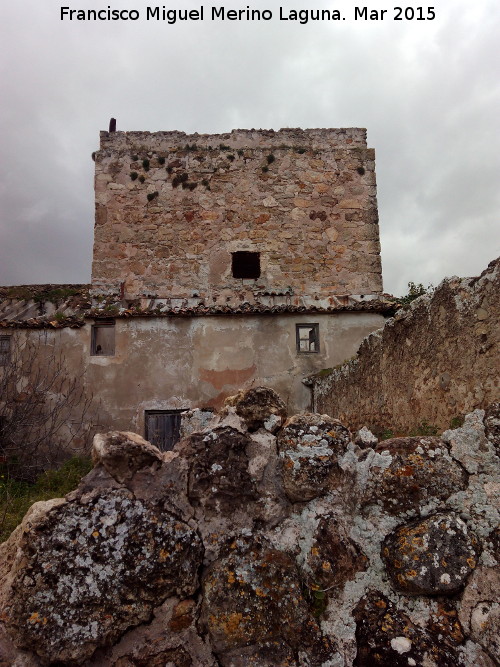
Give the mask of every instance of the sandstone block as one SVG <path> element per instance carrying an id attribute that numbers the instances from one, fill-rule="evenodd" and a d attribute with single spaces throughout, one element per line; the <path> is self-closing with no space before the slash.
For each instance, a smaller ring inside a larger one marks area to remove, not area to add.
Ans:
<path id="1" fill-rule="evenodd" d="M 131 479 L 136 472 L 144 468 L 154 466 L 159 467 L 163 459 L 161 452 L 154 446 L 137 434 L 130 432 L 120 432 L 114 431 L 106 434 L 96 434 L 93 441 L 92 456 L 95 465 L 100 464 L 119 482 L 124 482 Z"/>
<path id="2" fill-rule="evenodd" d="M 326 493 L 331 486 L 336 475 L 340 474 L 340 469 L 337 462 L 339 456 L 344 454 L 350 439 L 350 433 L 339 421 L 333 419 L 326 415 L 310 414 L 292 416 L 285 424 L 278 436 L 278 448 L 282 464 L 282 475 L 284 491 L 289 499 L 293 502 L 310 500 Z"/>
<path id="3" fill-rule="evenodd" d="M 407 594 L 434 595 L 448 595 L 456 593 L 464 587 L 467 579 L 475 568 L 480 551 L 477 538 L 469 531 L 466 525 L 457 515 L 440 513 L 399 527 L 385 539 L 382 549 L 382 556 L 394 588 Z"/>
<path id="4" fill-rule="evenodd" d="M 463 468 L 451 458 L 446 444 L 437 437 L 410 437 L 406 438 L 396 438 L 379 443 L 376 448 L 377 453 L 387 452 L 391 459 L 390 465 L 383 469 L 375 467 L 371 469 L 364 490 L 362 501 L 365 504 L 377 502 L 390 514 L 398 514 L 403 511 L 417 507 L 433 497 L 445 499 L 453 493 L 466 487 L 467 476 Z"/>
<path id="5" fill-rule="evenodd" d="M 18 571 L 7 606 L 10 628 L 15 631 L 17 644 L 33 651 L 44 661 L 80 665 L 101 645 L 113 642 L 128 628 L 143 622 L 150 617 L 153 607 L 171 595 L 190 595 L 197 588 L 197 572 L 202 556 L 202 543 L 196 532 L 172 515 L 158 508 L 136 500 L 126 490 L 108 490 L 83 505 L 75 502 L 67 503 L 49 513 L 24 548 L 24 567 Z"/>
<path id="6" fill-rule="evenodd" d="M 326 660 L 333 652 L 333 645 L 326 637 L 322 637 L 318 624 L 311 614 L 302 593 L 300 578 L 294 561 L 286 554 L 273 548 L 263 540 L 239 537 L 229 542 L 221 557 L 208 568 L 202 582 L 204 599 L 202 607 L 201 622 L 208 630 L 212 644 L 218 657 L 250 646 L 254 664 L 279 664 L 288 656 L 296 654 L 297 649 L 302 642 L 309 647 L 311 665 L 322 664 L 317 659 Z M 266 662 L 254 662 L 261 652 L 267 655 Z M 226 660 L 221 664 L 231 664 Z"/>
<path id="7" fill-rule="evenodd" d="M 415 624 L 389 600 L 378 591 L 371 591 L 360 601 L 355 609 L 357 654 L 353 664 L 356 667 L 378 666 L 383 667 L 435 666 L 444 667 L 456 667 L 459 663 L 459 655 L 456 647 Z"/>
<path id="8" fill-rule="evenodd" d="M 264 428 L 274 434 L 282 425 L 286 419 L 287 415 L 286 405 L 275 391 L 266 387 L 257 387 L 249 390 L 243 391 L 234 396 L 227 398 L 225 402 L 225 407 L 234 407 L 236 414 L 242 418 L 250 432 L 255 431 L 260 428 Z"/>

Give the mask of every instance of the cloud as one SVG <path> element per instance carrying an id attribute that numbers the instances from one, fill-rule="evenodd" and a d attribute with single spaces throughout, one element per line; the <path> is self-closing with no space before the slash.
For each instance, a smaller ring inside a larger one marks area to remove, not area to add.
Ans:
<path id="1" fill-rule="evenodd" d="M 4 165 L 0 194 L 2 202 L 0 225 L 0 284 L 51 282 L 80 282 L 89 281 L 93 224 L 92 151 L 98 148 L 98 130 L 106 129 L 110 116 L 118 118 L 118 129 L 223 132 L 239 127 L 367 127 L 369 144 L 376 149 L 380 221 L 385 290 L 403 294 L 408 281 L 435 283 L 447 274 L 477 275 L 499 251 L 499 190 L 497 184 L 500 149 L 497 126 L 500 91 L 496 54 L 500 12 L 496 0 L 479 0 L 473 5 L 462 0 L 440 0 L 435 21 L 310 23 L 301 25 L 290 22 L 166 24 L 162 22 L 108 23 L 60 22 L 58 5 L 27 0 L 4 8 L 5 44 L 10 66 L 3 65 L 2 99 L 6 100 L 0 120 Z M 119 7 L 144 9 L 145 3 L 124 0 Z M 194 1 L 171 3 L 169 7 L 200 7 Z M 335 6 L 350 13 L 353 4 L 341 1 Z M 264 0 L 257 1 L 251 8 L 268 7 Z M 296 1 L 286 3 L 286 8 L 301 7 Z M 331 7 L 330 3 L 321 1 L 315 7 Z M 226 8 L 247 6 L 236 2 Z"/>

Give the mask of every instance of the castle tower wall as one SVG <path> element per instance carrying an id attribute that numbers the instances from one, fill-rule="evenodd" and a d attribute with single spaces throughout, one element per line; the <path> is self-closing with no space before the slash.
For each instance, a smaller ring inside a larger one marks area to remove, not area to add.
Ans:
<path id="1" fill-rule="evenodd" d="M 375 178 L 374 151 L 366 146 L 366 130 L 353 128 L 308 130 L 286 129 L 278 131 L 240 130 L 218 135 L 188 135 L 181 132 L 101 132 L 100 149 L 95 155 L 96 218 L 92 286 L 94 295 L 120 295 L 124 298 L 195 299 L 204 304 L 224 304 L 230 307 L 244 303 L 256 304 L 270 295 L 293 305 L 335 305 L 331 298 L 362 294 L 363 300 L 381 294 L 382 286 Z M 258 268 L 238 267 L 238 261 L 258 262 Z"/>

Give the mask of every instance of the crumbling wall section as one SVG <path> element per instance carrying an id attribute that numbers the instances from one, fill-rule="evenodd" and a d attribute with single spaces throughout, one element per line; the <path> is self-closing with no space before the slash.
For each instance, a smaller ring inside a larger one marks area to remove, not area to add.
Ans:
<path id="1" fill-rule="evenodd" d="M 7 665 L 42 666 L 131 667 L 171 665 L 178 667 L 367 667 L 372 665 L 430 667 L 494 667 L 500 650 L 498 456 L 500 419 L 499 404 L 468 414 L 462 427 L 435 437 L 408 437 L 379 442 L 366 429 L 353 438 L 347 426 L 327 415 L 305 414 L 288 417 L 285 404 L 273 390 L 261 386 L 231 397 L 209 423 L 192 413 L 192 425 L 173 451 L 162 453 L 135 433 L 113 432 L 94 437 L 94 469 L 67 498 L 35 504 L 7 542 L 0 546 L 0 662 Z"/>
<path id="2" fill-rule="evenodd" d="M 401 310 L 379 330 L 371 334 L 363 341 L 355 358 L 330 372 L 324 372 L 311 378 L 315 409 L 346 421 L 355 427 L 367 426 L 380 432 L 388 428 L 406 434 L 423 422 L 443 429 L 472 409 L 482 408 L 499 397 L 498 381 L 500 368 L 498 352 L 500 309 L 500 260 L 496 260 L 477 278 L 453 278 L 444 280 L 434 292 L 416 299 L 407 310 Z"/>
<path id="3" fill-rule="evenodd" d="M 240 130 L 218 135 L 187 135 L 181 132 L 101 132 L 101 148 L 95 155 L 96 214 L 92 287 L 94 296 L 114 294 L 126 298 L 149 297 L 198 298 L 204 303 L 242 304 L 268 295 L 287 296 L 293 305 L 295 298 L 307 296 L 311 304 L 331 295 L 376 295 L 382 292 L 374 155 L 374 151 L 366 146 L 366 130 L 352 129 L 284 130 L 277 131 Z M 234 252 L 260 252 L 260 276 L 256 278 L 234 278 L 231 259 Z"/>

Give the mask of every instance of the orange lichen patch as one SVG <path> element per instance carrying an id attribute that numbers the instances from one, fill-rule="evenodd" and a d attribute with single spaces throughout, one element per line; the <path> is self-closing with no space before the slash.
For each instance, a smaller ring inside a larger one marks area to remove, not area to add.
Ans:
<path id="1" fill-rule="evenodd" d="M 413 545 L 418 547 L 422 547 L 424 543 L 422 538 L 417 536 L 416 536 L 412 538 L 412 543 Z"/>
<path id="2" fill-rule="evenodd" d="M 445 606 L 443 603 L 439 603 L 437 613 L 433 616 L 433 621 L 430 626 L 434 632 L 450 638 L 458 644 L 462 643 L 464 639 L 464 635 L 462 627 L 458 619 L 458 614 L 455 608 Z"/>
<path id="3" fill-rule="evenodd" d="M 375 602 L 375 604 L 376 606 L 381 609 L 385 609 L 387 607 L 387 603 L 383 600 L 380 599 Z"/>
<path id="4" fill-rule="evenodd" d="M 34 623 L 38 623 L 42 622 L 42 619 L 40 617 L 38 612 L 33 612 L 29 618 L 28 617 L 28 622 L 33 624 Z"/>
<path id="5" fill-rule="evenodd" d="M 417 572 L 414 570 L 408 570 L 406 573 L 406 577 L 410 578 L 414 578 L 417 576 Z"/>
<path id="6" fill-rule="evenodd" d="M 322 569 L 325 571 L 330 571 L 331 569 L 331 563 L 328 561 L 323 561 L 322 565 Z"/>
<path id="7" fill-rule="evenodd" d="M 394 560 L 393 563 L 394 567 L 398 569 L 399 569 L 403 566 L 402 565 L 401 561 L 397 560 Z M 386 547 L 385 551 L 388 553 L 385 555 L 389 555 L 389 551 Z"/>
<path id="8" fill-rule="evenodd" d="M 229 584 L 231 584 L 235 583 L 236 579 L 235 574 L 233 571 L 229 571 L 227 576 L 227 580 Z"/>
<path id="9" fill-rule="evenodd" d="M 441 560 L 441 566 L 443 567 L 447 567 L 448 563 L 447 562 L 443 557 Z"/>
<path id="10" fill-rule="evenodd" d="M 158 561 L 161 562 L 165 562 L 170 555 L 171 554 L 167 551 L 163 549 L 161 549 L 159 555 Z"/>
<path id="11" fill-rule="evenodd" d="M 403 476 L 408 477 L 413 476 L 414 472 L 414 468 L 410 466 L 407 465 L 395 470 L 393 474 L 396 476 Z"/>
<path id="12" fill-rule="evenodd" d="M 385 614 L 381 626 L 381 630 L 384 632 L 390 632 L 394 629 L 393 628 L 394 621 L 390 614 Z"/>
<path id="13" fill-rule="evenodd" d="M 97 530 L 93 532 L 92 535 L 95 538 L 99 537 L 100 534 L 98 530 Z"/>
<path id="14" fill-rule="evenodd" d="M 471 557 L 467 559 L 467 563 L 471 569 L 475 569 L 476 565 L 476 560 L 473 558 Z"/>
<path id="15" fill-rule="evenodd" d="M 404 586 L 406 584 L 406 580 L 404 576 L 402 574 L 398 574 L 397 577 L 398 580 L 400 584 Z"/>
<path id="16" fill-rule="evenodd" d="M 254 589 L 257 596 L 261 597 L 265 597 L 267 596 L 266 592 L 262 589 L 258 587 Z"/>
<path id="17" fill-rule="evenodd" d="M 218 616 L 210 615 L 209 620 L 209 624 L 212 631 L 218 634 L 222 633 L 232 640 L 232 641 L 245 639 L 246 634 L 244 624 L 244 619 L 242 614 L 238 612 L 234 612 L 232 613 L 226 613 Z"/>
<path id="18" fill-rule="evenodd" d="M 314 557 L 318 557 L 319 555 L 319 549 L 316 547 L 312 547 L 311 549 L 311 553 Z"/>

